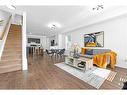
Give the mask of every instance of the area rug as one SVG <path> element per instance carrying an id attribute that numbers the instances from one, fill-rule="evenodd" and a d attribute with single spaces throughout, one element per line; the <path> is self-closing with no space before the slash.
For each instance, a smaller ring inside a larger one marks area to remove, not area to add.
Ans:
<path id="1" fill-rule="evenodd" d="M 65 71 L 78 78 L 90 85 L 98 89 L 99 89 L 104 82 L 105 80 L 112 81 L 115 77 L 115 76 L 117 73 L 116 72 L 105 69 L 99 68 L 94 66 L 91 70 L 89 70 L 85 71 L 85 72 L 76 68 L 72 67 L 68 65 L 63 62 L 61 63 L 59 63 L 55 64 L 55 65 Z"/>

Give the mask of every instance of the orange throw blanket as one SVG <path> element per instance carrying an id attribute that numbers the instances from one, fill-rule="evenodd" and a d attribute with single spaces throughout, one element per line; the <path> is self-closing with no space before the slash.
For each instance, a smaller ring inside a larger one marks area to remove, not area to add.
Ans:
<path id="1" fill-rule="evenodd" d="M 113 52 L 105 53 L 110 56 L 110 65 L 112 69 L 114 69 L 116 64 L 116 58 L 117 54 L 116 53 L 112 51 Z"/>
<path id="2" fill-rule="evenodd" d="M 106 59 L 107 61 L 107 56 L 110 56 L 110 65 L 113 70 L 115 67 L 116 62 L 116 58 L 117 54 L 114 52 L 106 52 L 108 53 L 94 55 L 93 59 L 93 63 L 99 67 L 102 68 L 106 68 L 107 64 Z"/>
<path id="3" fill-rule="evenodd" d="M 99 67 L 102 68 L 106 68 L 107 65 L 106 60 L 106 54 L 98 54 L 94 56 L 93 59 L 93 63 Z"/>

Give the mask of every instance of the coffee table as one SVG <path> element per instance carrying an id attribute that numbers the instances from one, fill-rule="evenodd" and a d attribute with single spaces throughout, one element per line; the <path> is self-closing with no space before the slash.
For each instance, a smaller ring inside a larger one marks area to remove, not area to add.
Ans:
<path id="1" fill-rule="evenodd" d="M 65 63 L 69 65 L 84 71 L 88 70 L 93 68 L 93 59 L 83 57 L 75 58 L 71 56 L 67 56 L 66 58 L 65 56 Z M 80 64 L 84 65 L 82 67 L 78 65 Z"/>

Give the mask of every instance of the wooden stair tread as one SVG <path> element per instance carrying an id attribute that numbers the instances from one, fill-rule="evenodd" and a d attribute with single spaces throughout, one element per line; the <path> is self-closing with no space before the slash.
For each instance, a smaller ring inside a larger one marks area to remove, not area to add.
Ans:
<path id="1" fill-rule="evenodd" d="M 10 53 L 15 52 L 19 52 L 23 50 L 21 49 L 17 49 L 19 50 L 14 49 L 11 49 L 3 51 L 6 53 L 9 52 L 7 53 L 12 52 Z"/>
<path id="2" fill-rule="evenodd" d="M 22 65 L 18 63 L 16 64 L 9 64 L 5 63 L 7 64 L 0 64 L 0 68 L 4 68 L 12 66 L 17 66 L 15 65 L 20 66 Z"/>
<path id="3" fill-rule="evenodd" d="M 19 56 L 19 54 L 15 52 L 16 53 L 12 53 L 12 51 L 10 54 L 4 53 L 3 54 L 4 57 L 13 56 L 17 56 L 15 55 Z M 22 55 L 22 54 L 21 53 L 21 55 Z M 1 58 L 2 58 L 2 57 L 1 56 Z"/>
<path id="4" fill-rule="evenodd" d="M 21 59 L 22 57 L 21 53 L 20 55 L 18 54 L 12 55 L 8 55 L 4 54 L 1 58 L 1 61 L 6 60 L 10 60 Z"/>
<path id="5" fill-rule="evenodd" d="M 18 52 L 22 50 L 23 49 L 18 49 L 14 51 L 14 49 L 9 49 L 2 52 Z"/>
<path id="6" fill-rule="evenodd" d="M 6 51 L 8 52 L 4 51 L 3 54 L 9 54 L 7 53 L 14 55 L 12 54 L 22 53 L 22 51 L 14 51 L 16 52 L 10 51 Z"/>
<path id="7" fill-rule="evenodd" d="M 10 45 L 19 45 L 20 44 L 21 46 L 22 42 L 10 42 L 12 43 L 6 42 L 6 46 L 7 44 Z"/>
<path id="8" fill-rule="evenodd" d="M 0 64 L 4 64 L 11 63 L 22 62 L 22 60 L 20 59 L 16 59 L 14 60 L 4 60 L 0 61 Z"/>
<path id="9" fill-rule="evenodd" d="M 14 44 L 10 45 L 11 44 L 5 44 L 6 46 L 4 47 L 13 47 L 11 48 L 20 47 L 18 48 L 22 47 L 22 44 L 16 44 L 18 45 Z"/>
<path id="10" fill-rule="evenodd" d="M 22 60 L 20 59 L 13 59 L 11 60 L 4 60 L 0 61 L 0 65 L 5 64 L 17 64 L 17 63 L 21 64 L 22 62 Z"/>
<path id="11" fill-rule="evenodd" d="M 13 66 L 2 68 L 0 68 L 0 73 L 6 73 L 16 71 L 21 70 L 21 66 L 19 65 L 13 65 Z"/>
<path id="12" fill-rule="evenodd" d="M 17 59 L 18 60 L 19 60 L 23 57 L 19 58 L 21 57 L 11 58 L 8 57 L 8 59 L 4 58 L 1 58 L 2 61 L 12 61 Z"/>
<path id="13" fill-rule="evenodd" d="M 18 59 L 22 57 L 21 53 L 20 55 L 19 54 L 15 54 L 15 55 L 4 55 L 1 57 L 1 60 L 4 59 L 6 60 L 7 59 L 7 60 L 9 59 L 12 58 L 12 59 Z M 8 58 L 8 59 L 7 58 Z"/>
<path id="14" fill-rule="evenodd" d="M 20 45 L 11 45 L 13 46 L 6 44 L 7 45 L 3 48 L 7 50 L 4 51 L 14 50 L 12 49 L 18 50 L 22 49 L 21 43 Z"/>

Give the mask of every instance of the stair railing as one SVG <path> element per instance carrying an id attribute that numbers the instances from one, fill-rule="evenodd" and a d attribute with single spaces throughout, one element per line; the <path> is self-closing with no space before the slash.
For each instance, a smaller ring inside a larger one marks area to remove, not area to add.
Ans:
<path id="1" fill-rule="evenodd" d="M 8 20 L 5 27 L 3 33 L 2 31 L 2 35 L 0 35 L 0 40 L 3 40 L 5 34 L 9 25 L 9 23 L 11 19 L 12 15 L 11 15 Z"/>
<path id="2" fill-rule="evenodd" d="M 12 19 L 12 15 L 11 15 L 8 20 L 4 29 L 4 33 L 3 31 L 2 36 L 0 36 L 0 59 L 1 61 L 2 52 L 3 52 L 6 40 L 9 30 L 11 23 Z"/>

